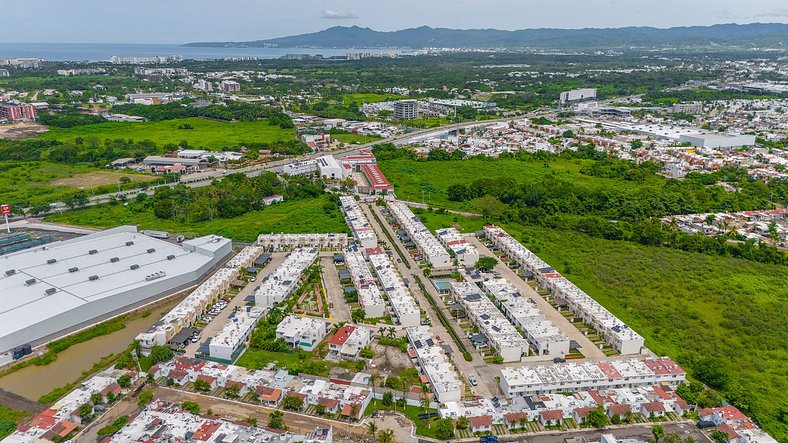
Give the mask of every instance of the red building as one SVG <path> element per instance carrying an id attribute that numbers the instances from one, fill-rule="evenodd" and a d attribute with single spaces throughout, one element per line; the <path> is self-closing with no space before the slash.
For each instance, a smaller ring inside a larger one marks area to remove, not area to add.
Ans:
<path id="1" fill-rule="evenodd" d="M 28 103 L 22 103 L 18 105 L 10 104 L 0 104 L 0 119 L 11 121 L 26 120 L 35 120 L 37 116 L 35 106 Z"/>

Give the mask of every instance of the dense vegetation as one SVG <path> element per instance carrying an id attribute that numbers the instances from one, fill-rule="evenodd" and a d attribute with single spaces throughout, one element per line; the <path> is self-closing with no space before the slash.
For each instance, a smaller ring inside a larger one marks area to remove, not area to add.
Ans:
<path id="1" fill-rule="evenodd" d="M 252 121 L 262 119 L 266 119 L 271 126 L 278 126 L 283 129 L 291 129 L 295 127 L 290 116 L 273 107 L 247 103 L 233 102 L 226 104 L 217 104 L 200 107 L 191 106 L 186 102 L 178 101 L 155 106 L 139 105 L 122 105 L 113 107 L 113 111 L 133 115 L 145 117 L 148 121 L 158 121 L 179 119 L 193 117 L 201 117 L 225 121 Z"/>
<path id="2" fill-rule="evenodd" d="M 629 240 L 648 245 L 659 245 L 683 250 L 741 257 L 768 263 L 788 264 L 785 253 L 773 247 L 752 242 L 729 242 L 729 238 L 738 239 L 738 234 L 731 230 L 730 236 L 708 237 L 681 233 L 672 225 L 664 225 L 657 218 L 665 215 L 710 212 L 726 212 L 770 208 L 773 204 L 770 199 L 781 204 L 788 203 L 788 183 L 781 181 L 764 182 L 750 179 L 744 170 L 724 169 L 712 174 L 690 174 L 683 180 L 667 179 L 657 174 L 661 167 L 652 163 L 641 164 L 609 158 L 591 148 L 565 152 L 559 156 L 542 152 L 534 154 L 523 153 L 513 157 L 498 159 L 479 157 L 463 160 L 448 158 L 444 161 L 425 159 L 416 161 L 410 153 L 387 145 L 376 148 L 382 170 L 395 186 L 400 197 L 417 201 L 427 198 L 427 202 L 455 209 L 469 209 L 498 222 L 515 222 L 552 228 L 578 231 L 592 236 L 614 240 Z M 727 191 L 719 182 L 737 188 L 736 192 Z"/>

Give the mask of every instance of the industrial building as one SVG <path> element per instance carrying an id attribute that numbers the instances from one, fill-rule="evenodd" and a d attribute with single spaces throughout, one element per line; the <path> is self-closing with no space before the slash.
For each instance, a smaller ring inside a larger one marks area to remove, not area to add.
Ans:
<path id="1" fill-rule="evenodd" d="M 317 167 L 321 177 L 329 179 L 342 180 L 351 172 L 341 164 L 331 155 L 325 155 L 327 156 L 320 157 L 315 160 Z"/>
<path id="2" fill-rule="evenodd" d="M 571 102 L 576 102 L 586 100 L 591 100 L 596 99 L 597 94 L 597 90 L 593 88 L 583 88 L 562 92 L 560 95 L 560 102 L 562 105 Z"/>
<path id="3" fill-rule="evenodd" d="M 37 344 L 78 329 L 100 320 L 193 285 L 209 271 L 220 264 L 231 253 L 232 245 L 229 239 L 216 236 L 200 237 L 177 245 L 139 234 L 135 226 L 122 226 L 116 228 L 57 243 L 53 243 L 0 257 L 0 283 L 4 289 L 0 295 L 3 307 L 0 313 L 0 352 L 28 343 Z"/>
<path id="4" fill-rule="evenodd" d="M 401 100 L 394 103 L 394 118 L 397 120 L 414 120 L 418 119 L 418 115 L 419 103 L 415 100 Z"/>
<path id="5" fill-rule="evenodd" d="M 684 143 L 689 143 L 693 146 L 699 147 L 731 149 L 755 145 L 756 135 L 735 134 L 725 133 L 702 133 L 700 134 L 687 134 L 679 136 L 679 142 Z"/>

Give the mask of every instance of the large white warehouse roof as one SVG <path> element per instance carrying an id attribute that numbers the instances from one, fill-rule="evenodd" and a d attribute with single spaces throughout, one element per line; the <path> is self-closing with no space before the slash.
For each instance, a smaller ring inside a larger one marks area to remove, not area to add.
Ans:
<path id="1" fill-rule="evenodd" d="M 230 240 L 215 236 L 202 237 L 177 245 L 139 234 L 134 226 L 123 226 L 66 241 L 47 245 L 0 257 L 0 335 L 0 352 L 22 344 L 42 341 L 54 335 L 80 326 L 159 295 L 190 286 L 229 253 L 232 247 Z"/>

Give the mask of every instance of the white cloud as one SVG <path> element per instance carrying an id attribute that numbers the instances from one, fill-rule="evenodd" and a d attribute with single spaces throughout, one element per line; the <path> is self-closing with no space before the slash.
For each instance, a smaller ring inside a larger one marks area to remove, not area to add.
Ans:
<path id="1" fill-rule="evenodd" d="M 338 20 L 355 19 L 359 17 L 352 12 L 346 11 L 327 9 L 322 11 L 321 18 L 327 19 Z"/>

